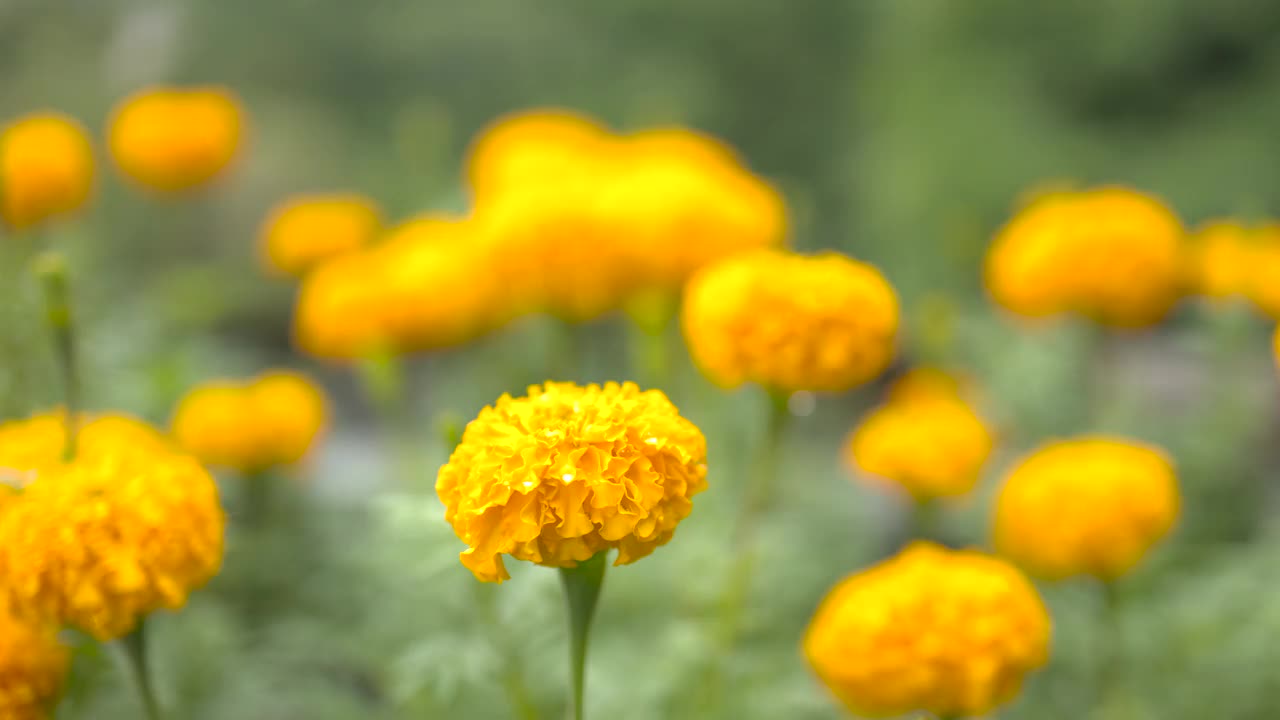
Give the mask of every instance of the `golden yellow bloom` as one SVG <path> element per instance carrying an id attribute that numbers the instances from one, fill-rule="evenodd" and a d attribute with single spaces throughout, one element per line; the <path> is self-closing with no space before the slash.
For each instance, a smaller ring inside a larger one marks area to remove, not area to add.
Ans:
<path id="1" fill-rule="evenodd" d="M 530 387 L 527 398 L 504 395 L 467 426 L 460 444 L 438 474 L 437 491 L 456 534 L 469 546 L 460 559 L 482 582 L 508 579 L 501 554 L 553 567 L 572 567 L 602 551 L 617 548 L 616 566 L 633 562 L 670 540 L 678 523 L 692 511 L 692 497 L 706 488 L 706 443 L 702 434 L 659 390 L 642 391 L 632 383 L 581 386 L 552 382 Z"/>
<path id="2" fill-rule="evenodd" d="M 296 463 L 305 456 L 326 424 L 326 403 L 321 389 L 307 377 L 290 371 L 271 371 L 248 381 L 218 381 L 197 386 L 179 401 L 172 423 L 172 432 L 179 445 L 205 463 L 232 468 L 247 474 Z"/>
<path id="3" fill-rule="evenodd" d="M 942 717 L 982 717 L 1017 694 L 1025 675 L 1047 663 L 1051 620 L 1036 590 L 1016 568 L 996 558 L 974 551 L 952 551 L 930 543 L 916 542 L 895 557 L 840 581 L 821 604 L 804 637 L 804 653 L 819 678 L 844 705 L 859 716 L 888 717 L 923 711 Z"/>
<path id="4" fill-rule="evenodd" d="M 378 209 L 372 201 L 358 194 L 304 196 L 293 198 L 280 205 L 269 215 L 262 229 L 260 242 L 263 265 L 272 273 L 300 277 L 323 261 L 370 245 L 380 231 L 381 225 Z"/>
<path id="5" fill-rule="evenodd" d="M 1055 580 L 1084 574 L 1109 581 L 1120 577 L 1138 563 L 1150 548 L 1170 531 L 1178 513 L 1180 501 L 1173 466 L 1162 450 L 1126 440 L 1098 436 L 1049 443 L 1020 462 L 1010 473 L 1000 493 L 995 510 L 994 537 L 998 551 L 1038 577 Z"/>
<path id="6" fill-rule="evenodd" d="M 177 609 L 185 604 L 188 593 L 208 581 L 220 568 L 225 520 L 213 480 L 195 459 L 170 447 L 159 434 L 139 422 L 118 416 L 83 421 L 77 436 L 77 454 L 71 462 L 61 461 L 61 443 L 48 444 L 49 415 L 4 425 L 4 442 L 21 441 L 25 431 L 38 443 L 58 451 L 51 457 L 30 458 L 24 465 L 2 461 L 6 471 L 24 479 L 23 491 L 0 514 L 0 594 L 14 611 L 31 620 L 78 627 L 103 641 L 126 635 L 144 615 L 162 608 Z"/>
<path id="7" fill-rule="evenodd" d="M 25 116 L 5 127 L 0 134 L 0 218 L 13 230 L 23 230 L 50 218 L 76 211 L 86 203 L 91 189 L 94 171 L 93 153 L 87 134 L 75 120 L 57 113 L 44 112 Z"/>
<path id="8" fill-rule="evenodd" d="M 238 100 L 227 88 L 211 86 L 186 88 L 168 87 L 148 88 L 124 100 L 113 113 L 108 130 L 108 146 L 117 164 L 124 174 L 144 186 L 165 193 L 187 191 L 210 182 L 230 165 L 240 148 L 245 120 Z"/>
<path id="9" fill-rule="evenodd" d="M 737 255 L 701 270 L 686 287 L 682 320 L 684 333 L 694 360 L 714 382 L 728 388 L 752 381 L 776 391 L 843 391 L 876 377 L 893 357 L 900 310 L 893 290 L 876 268 L 834 253 L 805 257 L 777 251 L 760 251 Z"/>
<path id="10" fill-rule="evenodd" d="M 896 382 L 886 402 L 868 414 L 851 435 L 848 445 L 849 461 L 857 469 L 904 490 L 918 501 L 960 496 L 973 490 L 981 469 L 991 453 L 994 441 L 992 433 L 974 408 L 965 398 L 956 379 L 937 370 L 917 368 Z"/>
<path id="11" fill-rule="evenodd" d="M 304 279 L 300 287 L 294 317 L 294 339 L 303 350 L 317 356 L 338 359 L 351 359 L 382 351 L 405 353 L 458 346 L 484 333 L 505 317 L 506 307 L 492 266 L 489 248 L 475 237 L 472 221 L 428 215 L 406 222 L 391 232 L 386 240 L 364 251 L 345 255 L 322 265 Z"/>
<path id="12" fill-rule="evenodd" d="M 1232 220 L 1217 220 L 1201 226 L 1189 240 L 1184 261 L 1184 284 L 1188 292 L 1215 299 L 1246 297 L 1250 291 L 1254 243 L 1247 228 Z"/>
<path id="13" fill-rule="evenodd" d="M 44 720 L 51 717 L 51 710 L 61 692 L 68 668 L 69 658 L 66 650 L 58 641 L 55 631 L 51 627 L 32 624 L 13 615 L 4 609 L 0 609 L 0 720 Z"/>
<path id="14" fill-rule="evenodd" d="M 1248 235 L 1250 243 L 1248 250 L 1249 271 L 1246 278 L 1246 294 L 1256 308 L 1271 318 L 1280 320 L 1280 223 L 1267 223 L 1251 229 Z"/>
<path id="15" fill-rule="evenodd" d="M 591 162 L 611 145 L 611 137 L 606 129 L 591 119 L 568 111 L 553 109 L 541 109 L 517 113 L 501 118 L 480 133 L 468 153 L 466 173 L 477 203 L 484 204 L 509 191 L 517 191 L 579 173 L 584 163 Z"/>
<path id="16" fill-rule="evenodd" d="M 1182 276 L 1182 226 L 1174 214 L 1158 200 L 1126 188 L 1105 187 L 1083 191 L 1049 193 L 1028 204 L 999 232 L 987 256 L 986 283 L 994 299 L 1012 312 L 1032 318 L 1073 312 L 1106 325 L 1121 327 L 1144 327 L 1163 319 L 1178 298 Z"/>

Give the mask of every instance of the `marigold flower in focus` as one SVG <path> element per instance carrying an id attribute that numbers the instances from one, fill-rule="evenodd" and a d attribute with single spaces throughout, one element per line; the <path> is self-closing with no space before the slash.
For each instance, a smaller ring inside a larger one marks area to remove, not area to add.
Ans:
<path id="1" fill-rule="evenodd" d="M 1170 531 L 1179 511 L 1180 502 L 1173 465 L 1162 450 L 1126 440 L 1096 437 L 1050 442 L 1020 462 L 1009 474 L 996 502 L 994 534 L 996 549 L 1037 577 L 1053 580 L 1085 575 L 1111 581 L 1125 574 L 1142 559 L 1150 548 Z"/>
<path id="2" fill-rule="evenodd" d="M 124 100 L 113 113 L 108 130 L 108 145 L 117 165 L 123 173 L 143 186 L 165 193 L 174 193 L 190 190 L 210 182 L 228 167 L 240 149 L 244 120 L 238 99 L 227 88 L 211 86 L 189 88 L 167 87 L 148 88 Z"/>
<path id="3" fill-rule="evenodd" d="M 843 391 L 870 380 L 883 371 L 893 356 L 900 311 L 894 291 L 876 268 L 835 253 L 804 257 L 779 251 L 761 251 L 737 255 L 701 270 L 686 286 L 682 319 L 684 333 L 694 360 L 714 382 L 728 388 L 752 381 L 776 391 Z"/>
<path id="4" fill-rule="evenodd" d="M 974 551 L 952 551 L 927 542 L 915 542 L 895 557 L 842 580 L 825 598 L 808 627 L 803 643 L 804 655 L 822 682 L 852 713 L 872 717 L 889 717 L 924 711 L 940 717 L 984 716 L 1019 692 L 1024 676 L 1047 663 L 1051 630 L 1050 618 L 1035 588 L 1017 569 L 999 559 Z"/>
<path id="5" fill-rule="evenodd" d="M 245 382 L 229 381 L 211 382 L 195 387 L 180 400 L 172 420 L 172 432 L 179 445 L 202 461 L 211 465 L 233 468 L 245 474 L 254 474 L 274 467 L 292 465 L 303 459 L 326 425 L 327 414 L 325 398 L 320 388 L 306 376 L 288 371 L 272 371 Z"/>
<path id="6" fill-rule="evenodd" d="M 619 550 L 615 565 L 632 563 L 670 540 L 678 523 L 692 511 L 692 497 L 706 488 L 706 442 L 699 429 L 683 417 L 660 390 L 641 390 L 633 383 L 578 386 L 572 383 L 550 383 L 530 387 L 527 397 L 503 396 L 467 426 L 460 444 L 439 473 L 436 487 L 456 534 L 470 547 L 461 554 L 462 562 L 482 581 L 499 581 L 509 578 L 501 555 L 554 567 L 571 567 L 613 547 Z"/>
<path id="7" fill-rule="evenodd" d="M 904 490 L 918 501 L 960 496 L 972 490 L 993 448 L 993 434 L 976 410 L 965 398 L 958 380 L 938 370 L 916 368 L 896 382 L 886 402 L 868 414 L 853 432 L 848 443 L 848 457 L 853 468 Z"/>
<path id="8" fill-rule="evenodd" d="M 65 647 L 59 643 L 55 630 L 50 626 L 32 624 L 11 614 L 0 606 L 0 717 L 4 720 L 44 720 L 52 716 L 51 711 L 61 692 L 69 665 L 69 658 Z"/>
<path id="9" fill-rule="evenodd" d="M 298 293 L 294 319 L 294 339 L 305 352 L 321 357 L 348 360 L 379 352 L 408 353 L 456 346 L 475 338 L 505 319 L 507 311 L 499 280 L 492 268 L 492 255 L 487 245 L 475 237 L 473 221 L 428 215 L 407 222 L 394 229 L 385 240 L 363 251 L 348 254 L 325 263 L 304 278 Z"/>
<path id="10" fill-rule="evenodd" d="M 998 234 L 988 252 L 985 281 L 995 301 L 1018 315 L 1036 318 L 1073 312 L 1108 326 L 1131 328 L 1148 326 L 1162 320 L 1178 298 L 1182 276 L 1182 227 L 1176 216 L 1160 201 L 1124 187 L 1105 187 L 1088 190 L 1047 193 L 1026 206 Z"/>
<path id="11" fill-rule="evenodd" d="M 213 480 L 194 458 L 172 448 L 161 435 L 140 422 L 116 415 L 79 422 L 74 460 L 63 461 L 64 434 L 57 442 L 49 442 L 51 422 L 63 419 L 59 413 L 0 425 L 0 465 L 22 480 L 22 490 L 0 514 L 0 599 L 26 620 L 78 627 L 104 642 L 128 634 L 143 616 L 160 608 L 180 609 L 189 593 L 214 577 L 221 565 L 225 519 Z M 23 442 L 26 435 L 52 455 L 35 457 L 27 450 L 9 452 L 9 443 Z"/>
<path id="12" fill-rule="evenodd" d="M 86 132 L 75 120 L 58 113 L 44 112 L 28 115 L 11 123 L 0 132 L 0 217 L 12 230 L 24 230 L 50 218 L 71 213 L 79 209 L 86 203 L 92 186 L 94 163 L 91 145 Z"/>
<path id="13" fill-rule="evenodd" d="M 370 245 L 381 229 L 379 211 L 372 201 L 357 194 L 302 196 L 290 199 L 272 211 L 263 226 L 260 243 L 263 264 L 271 273 L 300 277 L 323 261 Z"/>

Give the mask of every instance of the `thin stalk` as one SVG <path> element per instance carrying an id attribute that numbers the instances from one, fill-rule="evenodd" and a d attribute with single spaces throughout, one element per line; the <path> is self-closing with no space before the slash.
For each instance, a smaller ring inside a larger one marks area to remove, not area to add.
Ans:
<path id="1" fill-rule="evenodd" d="M 788 408 L 788 397 L 783 393 L 770 393 L 769 412 L 766 421 L 765 435 L 761 443 L 743 505 L 740 511 L 734 533 L 735 544 L 740 551 L 752 543 L 760 520 L 773 503 L 782 440 L 790 414 Z"/>
<path id="2" fill-rule="evenodd" d="M 360 359 L 356 367 L 360 384 L 367 399 L 373 408 L 382 431 L 388 439 L 388 451 L 394 462 L 393 472 L 399 482 L 410 482 L 418 467 L 414 434 L 414 419 L 406 398 L 407 389 L 402 358 L 390 350 L 383 348 L 369 352 Z"/>
<path id="3" fill-rule="evenodd" d="M 938 500 L 926 499 L 922 500 L 912 499 L 911 514 L 908 542 L 917 539 L 930 541 L 945 544 L 941 529 L 942 519 L 942 508 Z"/>
<path id="4" fill-rule="evenodd" d="M 607 560 L 607 552 L 600 552 L 573 568 L 561 568 L 560 573 L 565 595 L 568 612 L 570 635 L 570 674 L 571 678 L 570 719 L 575 720 L 584 720 L 585 671 L 590 629 L 603 583 Z"/>
<path id="5" fill-rule="evenodd" d="M 1101 615 L 1099 619 L 1097 642 L 1097 670 L 1096 689 L 1098 696 L 1099 706 L 1105 706 L 1114 700 L 1123 686 L 1123 674 L 1124 670 L 1122 634 L 1121 599 L 1116 581 L 1104 581 L 1099 584 L 1101 595 Z"/>
<path id="6" fill-rule="evenodd" d="M 77 366 L 77 345 L 75 338 L 67 265 L 63 254 L 53 251 L 46 251 L 37 256 L 33 266 L 34 272 L 41 284 L 44 307 L 44 322 L 52 336 L 63 387 L 63 403 L 65 408 L 67 437 L 64 452 L 66 459 L 74 457 L 76 449 L 78 414 L 81 408 L 81 388 Z"/>
<path id="7" fill-rule="evenodd" d="M 163 716 L 153 686 L 147 646 L 146 620 L 144 617 L 131 633 L 122 638 L 119 642 L 127 666 L 133 679 L 146 720 L 162 720 Z"/>

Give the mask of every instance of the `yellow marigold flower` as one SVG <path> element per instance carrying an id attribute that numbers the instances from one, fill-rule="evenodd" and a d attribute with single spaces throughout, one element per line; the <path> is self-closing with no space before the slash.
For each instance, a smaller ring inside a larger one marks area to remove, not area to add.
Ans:
<path id="1" fill-rule="evenodd" d="M 998 559 L 975 551 L 952 551 L 930 543 L 916 542 L 895 557 L 842 580 L 825 598 L 812 620 L 803 641 L 805 655 L 819 678 L 850 711 L 868 717 L 889 717 L 924 711 L 940 717 L 984 716 L 1019 692 L 1024 676 L 1047 663 L 1051 628 L 1049 615 L 1034 587 L 1016 568 Z"/>
<path id="2" fill-rule="evenodd" d="M 197 386 L 180 400 L 172 421 L 172 432 L 179 445 L 205 463 L 232 468 L 250 474 L 299 462 L 308 452 L 326 424 L 326 403 L 321 389 L 307 377 L 290 371 L 272 371 L 248 381 L 219 381 Z"/>
<path id="3" fill-rule="evenodd" d="M 1280 319 L 1280 223 L 1268 223 L 1252 229 L 1248 236 L 1250 242 L 1248 259 L 1249 265 L 1246 294 L 1256 308 L 1272 319 Z"/>
<path id="4" fill-rule="evenodd" d="M 60 447 L 56 456 L 30 459 L 24 466 L 4 462 L 6 469 L 27 478 L 21 493 L 0 514 L 0 597 L 16 612 L 31 620 L 78 627 L 104 641 L 129 633 L 141 617 L 160 608 L 177 609 L 185 604 L 188 593 L 208 581 L 219 570 L 223 549 L 224 517 L 213 480 L 194 458 L 172 449 L 159 434 L 137 421 L 115 416 L 83 422 L 78 432 L 75 459 L 63 462 Z M 43 444 L 48 431 L 47 416 L 8 424 L 3 429 L 4 442 L 20 441 L 24 429 Z"/>
<path id="5" fill-rule="evenodd" d="M 484 203 L 506 192 L 557 180 L 567 174 L 577 174 L 584 163 L 598 155 L 612 141 L 608 131 L 592 119 L 568 111 L 553 109 L 539 109 L 514 114 L 501 118 L 480 133 L 469 150 L 466 162 L 466 173 L 477 202 Z"/>
<path id="6" fill-rule="evenodd" d="M 93 153 L 87 134 L 76 121 L 59 113 L 43 112 L 28 115 L 11 123 L 0 132 L 0 218 L 13 230 L 23 230 L 50 218 L 76 211 L 86 203 L 91 189 L 94 171 Z"/>
<path id="7" fill-rule="evenodd" d="M 210 182 L 230 165 L 240 148 L 245 120 L 238 100 L 227 88 L 211 86 L 186 88 L 168 87 L 148 88 L 124 100 L 113 113 L 108 130 L 109 149 L 121 171 L 139 184 L 161 192 L 172 193 L 190 190 Z"/>
<path id="8" fill-rule="evenodd" d="M 1106 187 L 1076 192 L 1056 192 L 1042 196 L 1021 210 L 998 234 L 988 254 L 986 269 L 987 287 L 996 301 L 1016 314 L 1035 318 L 1073 312 L 1109 326 L 1141 328 L 1162 320 L 1179 296 L 1182 272 L 1182 227 L 1176 216 L 1158 200 L 1126 188 Z"/>
<path id="9" fill-rule="evenodd" d="M 307 275 L 300 286 L 294 317 L 294 338 L 302 349 L 319 357 L 350 359 L 381 351 L 408 352 L 439 349 L 463 344 L 490 329 L 506 315 L 488 246 L 476 238 L 472 221 L 428 215 L 407 222 L 392 231 L 386 240 L 366 250 L 336 258 Z"/>
<path id="10" fill-rule="evenodd" d="M 1098 437 L 1050 442 L 1020 462 L 1009 474 L 997 500 L 993 535 L 998 551 L 1039 577 L 1055 580 L 1084 574 L 1110 581 L 1122 576 L 1140 561 L 1147 551 L 1170 531 L 1178 513 L 1180 501 L 1173 465 L 1161 450 L 1126 440 Z"/>
<path id="11" fill-rule="evenodd" d="M 550 382 L 529 388 L 528 397 L 503 396 L 467 426 L 460 444 L 438 474 L 437 491 L 446 508 L 446 519 L 468 548 L 461 555 L 462 562 L 482 581 L 499 581 L 509 578 L 501 554 L 551 567 L 572 567 L 602 551 L 617 548 L 616 565 L 632 563 L 670 540 L 678 523 L 692 511 L 692 497 L 706 488 L 706 443 L 699 429 L 681 416 L 662 391 L 641 391 L 634 383 L 581 386 Z"/>
<path id="12" fill-rule="evenodd" d="M 993 448 L 993 434 L 972 405 L 965 399 L 956 379 L 937 370 L 915 369 L 896 382 L 887 401 L 869 414 L 852 433 L 848 445 L 849 459 L 853 467 L 904 490 L 918 501 L 960 496 L 972 490 Z"/>
<path id="13" fill-rule="evenodd" d="M 893 357 L 900 310 L 894 291 L 876 268 L 835 253 L 804 257 L 779 251 L 761 251 L 737 255 L 703 269 L 692 277 L 685 291 L 682 325 L 693 359 L 714 382 L 728 388 L 752 381 L 776 391 L 843 391 L 876 377 Z"/>
<path id="14" fill-rule="evenodd" d="M 1233 220 L 1218 220 L 1204 224 L 1190 238 L 1186 248 L 1184 264 L 1184 284 L 1188 292 L 1214 299 L 1224 299 L 1247 296 L 1250 290 L 1253 256 L 1253 243 L 1248 229 Z"/>
<path id="15" fill-rule="evenodd" d="M 44 720 L 52 716 L 51 711 L 59 696 L 67 673 L 69 660 L 67 651 L 59 642 L 53 628 L 42 625 L 34 625 L 0 607 L 0 720 Z"/>
<path id="16" fill-rule="evenodd" d="M 365 247 L 372 242 L 381 229 L 379 211 L 372 201 L 358 194 L 302 196 L 290 199 L 272 211 L 263 226 L 260 243 L 263 264 L 271 273 L 300 277 L 323 261 Z"/>

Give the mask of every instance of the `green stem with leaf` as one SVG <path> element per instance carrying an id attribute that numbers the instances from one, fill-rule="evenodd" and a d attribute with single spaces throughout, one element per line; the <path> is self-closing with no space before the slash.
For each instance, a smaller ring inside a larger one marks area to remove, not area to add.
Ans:
<path id="1" fill-rule="evenodd" d="M 571 693 L 570 704 L 572 720 L 584 720 L 585 673 L 590 631 L 602 586 L 607 564 L 607 551 L 597 554 L 573 568 L 561 568 L 560 573 L 568 611 L 570 638 L 570 663 Z"/>

